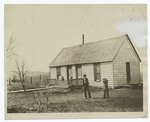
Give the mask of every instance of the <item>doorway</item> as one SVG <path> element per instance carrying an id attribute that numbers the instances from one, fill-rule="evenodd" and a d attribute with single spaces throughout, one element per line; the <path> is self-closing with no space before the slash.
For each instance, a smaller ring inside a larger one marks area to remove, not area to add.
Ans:
<path id="1" fill-rule="evenodd" d="M 126 62 L 126 71 L 127 83 L 128 85 L 131 81 L 131 77 L 130 70 L 130 62 Z"/>
<path id="2" fill-rule="evenodd" d="M 67 80 L 71 79 L 69 78 L 72 77 L 72 66 L 67 66 Z"/>

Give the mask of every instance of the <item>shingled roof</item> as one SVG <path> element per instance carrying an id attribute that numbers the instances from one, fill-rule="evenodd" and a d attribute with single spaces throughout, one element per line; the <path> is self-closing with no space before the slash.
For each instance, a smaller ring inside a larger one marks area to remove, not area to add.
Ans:
<path id="1" fill-rule="evenodd" d="M 125 36 L 122 36 L 114 38 L 103 40 L 98 41 L 89 43 L 82 44 L 75 46 L 74 46 L 63 48 L 53 61 L 50 63 L 49 67 L 59 66 L 68 65 L 78 64 L 91 63 L 102 62 L 113 61 L 114 58 L 122 44 L 125 38 L 128 37 L 129 39 L 128 35 L 123 35 Z"/>

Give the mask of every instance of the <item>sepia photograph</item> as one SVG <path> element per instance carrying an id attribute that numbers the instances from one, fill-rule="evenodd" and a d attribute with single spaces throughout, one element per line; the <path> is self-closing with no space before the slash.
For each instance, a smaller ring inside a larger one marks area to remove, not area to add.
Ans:
<path id="1" fill-rule="evenodd" d="M 120 118 L 148 118 L 148 96 L 147 73 L 147 4 L 4 4 L 4 75 L 5 93 L 5 120 L 40 119 L 65 119 Z"/>

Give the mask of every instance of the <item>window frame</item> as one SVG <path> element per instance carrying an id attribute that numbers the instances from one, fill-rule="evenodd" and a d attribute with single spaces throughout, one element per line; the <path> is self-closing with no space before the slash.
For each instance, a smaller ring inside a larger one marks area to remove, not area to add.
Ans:
<path id="1" fill-rule="evenodd" d="M 101 80 L 101 74 L 100 69 L 101 71 L 100 67 L 100 63 L 95 63 L 93 64 L 94 70 L 94 81 L 96 82 L 100 82 Z M 97 72 L 96 69 L 96 65 L 99 69 Z M 99 75 L 99 78 L 96 78 L 97 74 Z"/>

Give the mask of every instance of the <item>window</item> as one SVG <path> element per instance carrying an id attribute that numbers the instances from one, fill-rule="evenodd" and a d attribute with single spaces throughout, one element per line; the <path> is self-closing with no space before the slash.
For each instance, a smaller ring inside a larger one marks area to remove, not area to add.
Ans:
<path id="1" fill-rule="evenodd" d="M 76 76 L 77 80 L 78 78 L 82 78 L 81 69 L 81 65 L 76 65 Z"/>
<path id="2" fill-rule="evenodd" d="M 60 67 L 57 67 L 57 78 L 58 80 L 61 75 L 61 72 Z"/>
<path id="3" fill-rule="evenodd" d="M 127 83 L 130 83 L 131 79 L 130 72 L 130 62 L 126 62 L 126 71 L 127 79 Z"/>
<path id="4" fill-rule="evenodd" d="M 100 81 L 100 64 L 98 63 L 96 64 L 94 64 L 94 81 Z"/>

